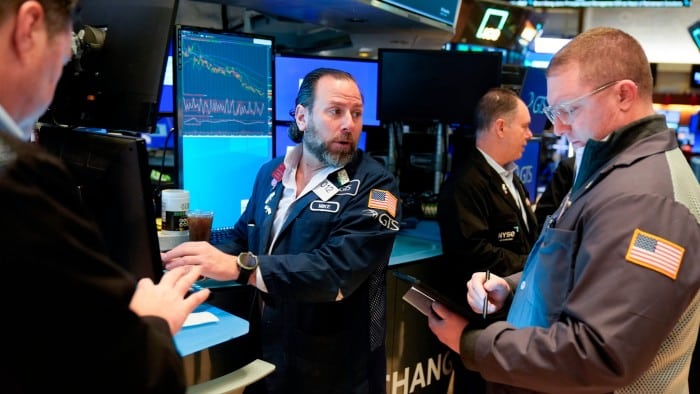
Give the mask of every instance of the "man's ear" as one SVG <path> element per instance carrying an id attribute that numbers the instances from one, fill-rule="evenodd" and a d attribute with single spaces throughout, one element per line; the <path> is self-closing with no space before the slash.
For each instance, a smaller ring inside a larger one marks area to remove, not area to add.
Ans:
<path id="1" fill-rule="evenodd" d="M 633 81 L 625 80 L 620 83 L 619 88 L 619 92 L 617 96 L 619 104 L 623 109 L 629 109 L 638 96 L 638 87 Z"/>
<path id="2" fill-rule="evenodd" d="M 297 126 L 300 131 L 305 131 L 306 129 L 307 124 L 308 120 L 307 116 L 308 116 L 306 108 L 300 104 L 298 104 L 295 109 L 295 118 Z"/>
<path id="3" fill-rule="evenodd" d="M 41 32 L 45 30 L 45 19 L 44 10 L 38 2 L 34 1 L 27 1 L 21 4 L 16 14 L 16 19 L 12 36 L 13 46 L 20 61 L 26 58 L 26 56 L 36 45 Z"/>
<path id="4" fill-rule="evenodd" d="M 503 139 L 504 133 L 505 123 L 505 119 L 499 118 L 494 122 L 494 128 L 498 137 Z"/>

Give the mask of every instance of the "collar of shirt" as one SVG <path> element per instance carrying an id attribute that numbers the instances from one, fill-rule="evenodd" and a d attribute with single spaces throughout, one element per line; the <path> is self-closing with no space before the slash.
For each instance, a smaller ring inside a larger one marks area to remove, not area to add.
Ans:
<path id="1" fill-rule="evenodd" d="M 25 141 L 29 141 L 30 136 L 23 132 L 16 123 L 5 110 L 1 104 L 0 107 L 0 132 L 3 131 L 12 135 L 16 136 L 16 137 Z"/>
<path id="2" fill-rule="evenodd" d="M 278 204 L 273 221 L 273 227 L 272 232 L 273 236 L 272 241 L 269 246 L 268 253 L 270 253 L 276 242 L 278 234 L 287 218 L 289 209 L 294 201 L 303 196 L 328 177 L 327 176 L 338 168 L 331 166 L 325 167 L 314 176 L 302 192 L 297 197 L 295 175 L 300 161 L 303 149 L 302 144 L 300 143 L 286 152 L 284 160 L 285 169 L 282 178 L 282 196 Z"/>
<path id="3" fill-rule="evenodd" d="M 285 169 L 282 181 L 285 191 L 289 189 L 292 191 L 296 191 L 296 182 L 295 177 L 298 166 L 300 162 L 303 150 L 303 144 L 299 143 L 292 149 L 287 151 L 284 161 Z M 326 166 L 315 174 L 302 192 L 298 196 L 297 198 L 301 197 L 317 186 L 328 177 L 328 175 L 343 167 Z M 294 196 L 296 193 L 292 193 Z"/>
<path id="4" fill-rule="evenodd" d="M 484 157 L 487 162 L 501 177 L 506 183 L 511 184 L 513 181 L 513 176 L 514 172 L 517 168 L 517 165 L 513 162 L 508 163 L 505 168 L 499 164 L 489 155 L 481 149 L 477 148 L 481 153 Z"/>
<path id="5" fill-rule="evenodd" d="M 508 163 L 505 168 L 500 165 L 491 157 L 481 149 L 477 148 L 484 157 L 487 162 L 500 176 L 504 184 L 506 185 L 503 189 L 504 193 L 508 189 L 516 205 L 521 210 L 521 215 L 526 226 L 529 229 L 527 218 L 524 205 L 520 195 L 515 187 L 514 178 L 514 173 L 518 166 L 513 162 Z"/>

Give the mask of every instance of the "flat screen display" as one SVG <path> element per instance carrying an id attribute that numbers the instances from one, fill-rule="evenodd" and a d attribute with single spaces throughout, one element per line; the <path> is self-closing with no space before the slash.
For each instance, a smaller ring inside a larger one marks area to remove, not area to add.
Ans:
<path id="1" fill-rule="evenodd" d="M 377 117 L 378 62 L 374 60 L 352 59 L 325 57 L 299 56 L 284 55 L 275 57 L 275 79 L 276 121 L 292 121 L 290 111 L 294 109 L 297 93 L 305 74 L 317 68 L 323 67 L 339 69 L 352 74 L 359 86 L 364 100 L 363 124 L 370 126 L 379 126 L 380 122 Z"/>
<path id="2" fill-rule="evenodd" d="M 531 202 L 536 201 L 537 195 L 540 161 L 541 140 L 538 138 L 533 138 L 528 142 L 521 158 L 515 162 L 517 166 L 516 172 L 529 194 L 529 198 Z"/>
<path id="3" fill-rule="evenodd" d="M 680 124 L 681 112 L 677 110 L 656 109 L 656 114 L 661 114 L 665 116 L 667 122 L 667 126 L 672 129 L 676 130 Z"/>
<path id="4" fill-rule="evenodd" d="M 42 119 L 43 123 L 72 127 L 85 127 L 150 133 L 154 131 L 157 119 L 167 48 L 175 14 L 177 0 L 82 0 L 75 29 L 76 34 L 88 26 L 105 33 L 103 44 L 100 50 L 86 48 L 79 58 L 75 58 L 65 67 L 52 102 Z"/>
<path id="5" fill-rule="evenodd" d="M 272 158 L 273 92 L 273 39 L 269 37 L 184 26 L 176 26 L 175 62 L 176 124 L 178 135 L 179 172 L 181 188 L 190 191 L 190 209 L 214 210 L 213 228 L 231 227 L 237 221 L 250 195 L 257 170 L 261 165 Z"/>
<path id="6" fill-rule="evenodd" d="M 692 66 L 691 64 L 690 79 L 690 87 L 693 88 L 700 88 L 700 64 L 693 64 Z"/>
<path id="7" fill-rule="evenodd" d="M 420 16 L 436 23 L 439 28 L 442 23 L 447 28 L 454 28 L 459 14 L 460 7 L 462 0 L 380 0 L 378 3 L 395 7 L 400 10 L 408 11 L 411 15 L 405 15 L 410 18 Z M 386 6 L 380 7 L 386 9 Z"/>
<path id="8" fill-rule="evenodd" d="M 161 94 L 159 104 L 159 111 L 160 115 L 174 113 L 173 79 L 173 65 L 172 42 L 168 48 L 168 54 L 166 60 L 166 64 L 161 89 Z"/>
<path id="9" fill-rule="evenodd" d="M 525 71 L 525 75 L 523 81 L 520 91 L 520 96 L 528 107 L 531 117 L 531 123 L 530 128 L 533 134 L 538 135 L 544 131 L 548 120 L 543 112 L 543 108 L 547 105 L 546 92 L 547 89 L 545 73 L 545 69 L 532 67 L 528 67 Z"/>
<path id="10" fill-rule="evenodd" d="M 98 224 L 106 243 L 108 254 L 117 264 L 133 275 L 134 279 L 149 277 L 155 282 L 159 281 L 163 271 L 157 235 L 156 217 L 151 185 L 146 144 L 144 139 L 116 134 L 71 129 L 52 126 L 43 126 L 40 130 L 40 144 L 50 152 L 61 158 L 75 179 L 79 195 L 93 215 Z"/>
<path id="11" fill-rule="evenodd" d="M 381 121 L 458 123 L 466 127 L 474 126 L 474 110 L 479 99 L 491 88 L 501 86 L 501 74 L 502 54 L 497 52 L 469 52 L 429 50 L 392 49 L 379 48 L 379 85 L 378 116 Z"/>

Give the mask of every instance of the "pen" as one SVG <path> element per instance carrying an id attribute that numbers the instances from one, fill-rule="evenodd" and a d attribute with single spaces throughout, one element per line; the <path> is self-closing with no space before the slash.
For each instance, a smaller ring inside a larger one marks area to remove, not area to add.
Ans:
<path id="1" fill-rule="evenodd" d="M 486 293 L 484 300 L 482 313 L 483 319 L 486 319 L 487 315 L 488 297 L 488 293 Z M 490 271 L 487 269 L 485 272 L 485 278 L 484 283 L 489 280 L 490 276 Z"/>

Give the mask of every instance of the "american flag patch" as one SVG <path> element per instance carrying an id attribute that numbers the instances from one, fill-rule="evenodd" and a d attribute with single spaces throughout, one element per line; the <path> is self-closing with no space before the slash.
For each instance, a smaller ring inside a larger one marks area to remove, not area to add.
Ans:
<path id="1" fill-rule="evenodd" d="M 395 217 L 397 204 L 397 199 L 391 192 L 383 190 L 377 189 L 371 189 L 368 205 L 369 208 L 373 208 L 380 209 L 387 211 L 392 217 Z"/>
<path id="2" fill-rule="evenodd" d="M 678 245 L 655 235 L 636 229 L 634 233 L 626 255 L 626 259 L 631 262 L 658 272 L 673 279 L 676 279 L 681 264 L 685 249 Z"/>

